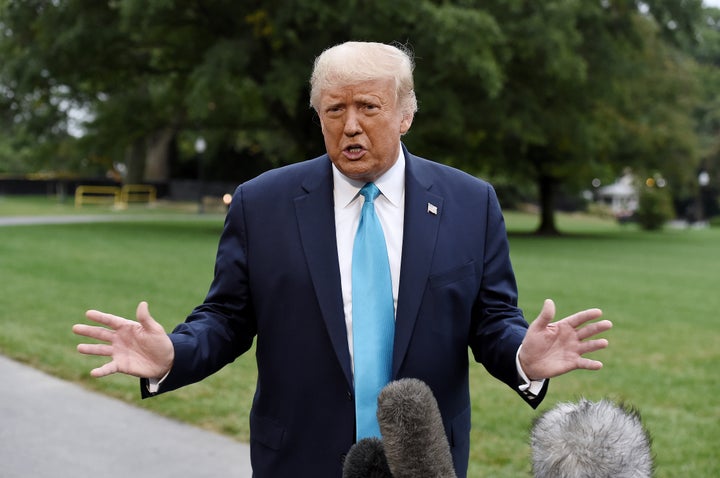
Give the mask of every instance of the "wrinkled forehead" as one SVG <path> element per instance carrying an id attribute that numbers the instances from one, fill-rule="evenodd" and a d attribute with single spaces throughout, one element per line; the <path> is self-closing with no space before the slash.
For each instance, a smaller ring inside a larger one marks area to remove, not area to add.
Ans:
<path id="1" fill-rule="evenodd" d="M 320 90 L 320 103 L 323 104 L 330 102 L 345 101 L 377 101 L 383 104 L 394 103 L 397 98 L 395 83 L 394 78 L 383 78 L 359 81 L 349 80 L 345 79 L 337 81 L 328 81 Z"/>

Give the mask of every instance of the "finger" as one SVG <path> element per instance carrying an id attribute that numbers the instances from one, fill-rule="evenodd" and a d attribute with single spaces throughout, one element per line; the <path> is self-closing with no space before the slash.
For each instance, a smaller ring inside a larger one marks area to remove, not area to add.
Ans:
<path id="1" fill-rule="evenodd" d="M 111 341 L 113 333 L 112 331 L 104 327 L 92 326 L 84 324 L 75 324 L 72 328 L 73 333 L 77 335 L 83 336 L 107 342 Z"/>
<path id="2" fill-rule="evenodd" d="M 90 373 L 92 377 L 98 378 L 106 376 L 112 374 L 116 373 L 118 370 L 116 365 L 114 361 L 112 361 L 100 367 L 93 369 Z"/>
<path id="3" fill-rule="evenodd" d="M 554 301 L 550 299 L 546 299 L 543 304 L 542 310 L 536 319 L 531 325 L 531 327 L 535 327 L 541 329 L 545 329 L 550 323 L 554 319 L 556 311 Z"/>
<path id="4" fill-rule="evenodd" d="M 77 352 L 88 355 L 111 356 L 113 351 L 112 346 L 103 344 L 77 344 Z"/>
<path id="5" fill-rule="evenodd" d="M 565 321 L 574 328 L 576 328 L 585 323 L 589 321 L 594 320 L 602 316 L 602 311 L 596 308 L 592 308 L 578 312 L 567 317 L 563 320 Z"/>
<path id="6" fill-rule="evenodd" d="M 146 328 L 150 328 L 154 325 L 154 321 L 150 314 L 149 309 L 148 303 L 145 301 L 141 301 L 138 305 L 136 309 L 136 318 L 139 323 Z"/>
<path id="7" fill-rule="evenodd" d="M 104 325 L 113 329 L 117 329 L 129 320 L 121 317 L 95 310 L 88 310 L 86 313 L 86 317 L 90 320 Z"/>
<path id="8" fill-rule="evenodd" d="M 602 368 L 603 364 L 602 362 L 585 358 L 580 358 L 577 363 L 577 368 L 581 369 L 592 370 L 598 370 Z"/>
<path id="9" fill-rule="evenodd" d="M 577 352 L 582 355 L 600 350 L 608 347 L 609 343 L 606 339 L 598 339 L 582 342 L 581 342 Z"/>
<path id="10" fill-rule="evenodd" d="M 164 333 L 165 331 L 163 327 L 152 317 L 149 311 L 149 307 L 147 302 L 143 301 L 138 304 L 136 312 L 136 318 L 139 323 L 148 331 L 160 332 Z"/>
<path id="11" fill-rule="evenodd" d="M 607 320 L 603 320 L 595 323 L 589 324 L 577 330 L 577 336 L 579 340 L 584 340 L 588 338 L 604 332 L 612 328 L 613 325 L 611 321 Z"/>

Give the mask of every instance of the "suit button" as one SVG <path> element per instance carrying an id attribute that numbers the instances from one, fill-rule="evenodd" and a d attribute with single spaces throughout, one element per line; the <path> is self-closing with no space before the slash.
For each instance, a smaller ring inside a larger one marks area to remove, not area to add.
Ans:
<path id="1" fill-rule="evenodd" d="M 349 401 L 352 401 L 353 399 L 352 392 L 350 391 L 347 392 L 347 397 Z"/>

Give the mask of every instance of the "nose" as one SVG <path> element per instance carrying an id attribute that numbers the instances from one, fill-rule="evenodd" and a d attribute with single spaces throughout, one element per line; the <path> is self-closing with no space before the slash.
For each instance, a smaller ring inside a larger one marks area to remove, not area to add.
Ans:
<path id="1" fill-rule="evenodd" d="M 352 109 L 348 109 L 346 113 L 344 127 L 344 134 L 349 137 L 351 137 L 362 133 L 362 127 L 361 127 L 357 113 Z"/>

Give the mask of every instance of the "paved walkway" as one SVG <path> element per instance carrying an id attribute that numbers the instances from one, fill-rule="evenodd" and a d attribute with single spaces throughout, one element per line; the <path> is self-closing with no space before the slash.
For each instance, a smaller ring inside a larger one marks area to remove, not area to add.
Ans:
<path id="1" fill-rule="evenodd" d="M 248 478 L 252 476 L 249 457 L 249 447 L 223 436 L 174 421 L 50 376 L 0 355 L 0 376 L 3 380 L 0 395 L 0 475 L 4 478 L 78 478 L 91 477 L 114 478 L 186 478 L 223 477 Z"/>
<path id="2" fill-rule="evenodd" d="M 113 478 L 203 478 L 208 477 L 251 478 L 249 446 L 220 435 L 165 418 L 126 403 L 85 389 L 78 385 L 66 382 L 0 355 L 0 376 L 3 380 L 0 395 L 0 476 L 4 478 L 79 478 L 90 477 Z M 70 216 L 0 217 L 0 226 L 81 223 L 117 220 L 137 220 L 139 216 L 79 215 Z M 148 221 L 159 216 L 147 216 Z"/>

